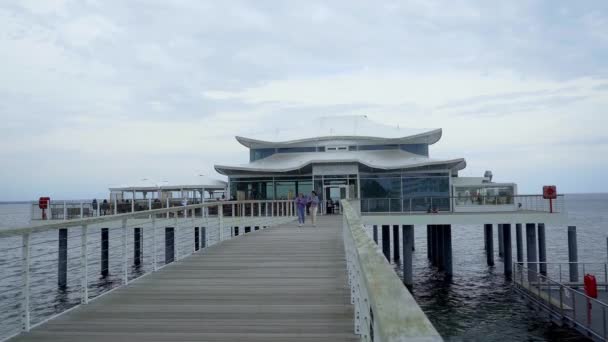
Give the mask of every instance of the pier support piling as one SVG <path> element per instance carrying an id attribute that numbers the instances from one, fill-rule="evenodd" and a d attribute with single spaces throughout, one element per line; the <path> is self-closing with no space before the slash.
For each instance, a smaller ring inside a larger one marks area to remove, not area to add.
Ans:
<path id="1" fill-rule="evenodd" d="M 106 278 L 109 274 L 109 228 L 102 228 L 101 231 L 101 276 Z"/>
<path id="2" fill-rule="evenodd" d="M 540 274 L 547 276 L 546 252 L 545 223 L 538 223 L 537 227 L 538 233 L 538 252 L 539 264 Z"/>
<path id="3" fill-rule="evenodd" d="M 377 225 L 373 225 L 373 239 L 376 244 L 378 244 L 378 227 Z"/>
<path id="4" fill-rule="evenodd" d="M 536 235 L 536 225 L 533 223 L 527 223 L 526 226 L 526 239 L 527 261 L 527 267 L 529 271 L 528 276 L 528 281 L 531 283 L 535 282 L 536 280 L 538 270 L 537 265 Z"/>
<path id="5" fill-rule="evenodd" d="M 494 260 L 493 239 L 493 225 L 491 224 L 485 224 L 484 227 L 485 235 L 484 233 L 485 239 L 486 253 L 487 265 L 490 266 L 494 266 Z"/>
<path id="6" fill-rule="evenodd" d="M 498 224 L 497 234 L 498 238 L 498 247 L 499 251 L 498 252 L 499 258 L 503 258 L 504 256 L 504 251 L 503 236 L 502 232 L 503 232 L 502 224 Z"/>
<path id="7" fill-rule="evenodd" d="M 400 260 L 400 250 L 399 229 L 399 225 L 393 225 L 393 260 L 396 261 Z"/>
<path id="8" fill-rule="evenodd" d="M 444 225 L 441 227 L 442 231 L 442 237 L 443 235 L 442 241 L 443 259 L 442 261 L 443 267 L 448 277 L 451 277 L 453 274 L 452 251 L 451 225 Z"/>
<path id="9" fill-rule="evenodd" d="M 413 258 L 412 254 L 414 241 L 414 225 L 402 225 L 403 259 L 402 261 L 403 265 L 403 280 L 406 286 L 413 286 Z"/>
<path id="10" fill-rule="evenodd" d="M 388 225 L 382 225 L 382 250 L 384 255 L 390 263 L 390 226 Z"/>
<path id="11" fill-rule="evenodd" d="M 522 225 L 520 224 L 516 224 L 516 250 L 517 256 L 516 254 L 518 264 L 523 266 L 523 242 L 522 229 Z"/>
<path id="12" fill-rule="evenodd" d="M 426 227 L 426 231 L 427 235 L 426 237 L 427 243 L 427 258 L 428 260 L 432 260 L 432 256 L 431 241 L 431 228 L 428 224 Z"/>
<path id="13" fill-rule="evenodd" d="M 174 241 L 175 243 L 175 232 L 173 227 L 166 227 L 165 230 L 165 264 L 168 264 L 174 261 L 175 251 L 175 246 Z"/>
<path id="14" fill-rule="evenodd" d="M 247 226 L 245 227 L 244 228 L 244 233 L 246 234 L 251 232 L 251 227 Z"/>
<path id="15" fill-rule="evenodd" d="M 511 224 L 502 224 L 503 248 L 503 259 L 504 273 L 506 277 L 510 279 L 512 275 L 512 249 L 511 228 Z"/>
<path id="16" fill-rule="evenodd" d="M 68 229 L 62 228 L 64 229 L 59 229 L 58 234 L 58 286 L 63 289 L 67 286 L 67 251 L 68 233 Z"/>
<path id="17" fill-rule="evenodd" d="M 437 254 L 436 255 L 435 262 L 436 266 L 439 270 L 443 270 L 444 268 L 444 251 L 443 247 L 444 233 L 443 226 L 441 225 L 435 225 L 436 235 L 436 242 L 435 240 Z"/>
<path id="18" fill-rule="evenodd" d="M 201 250 L 200 249 L 200 234 L 199 227 L 194 227 L 194 238 L 195 236 L 194 243 L 194 247 L 195 251 Z"/>
<path id="19" fill-rule="evenodd" d="M 569 280 L 574 283 L 579 281 L 578 264 L 577 233 L 576 230 L 576 226 L 568 226 L 568 246 L 569 268 Z"/>
<path id="20" fill-rule="evenodd" d="M 137 267 L 141 266 L 142 262 L 142 240 L 143 242 L 142 233 L 142 228 L 134 228 L 134 265 Z"/>

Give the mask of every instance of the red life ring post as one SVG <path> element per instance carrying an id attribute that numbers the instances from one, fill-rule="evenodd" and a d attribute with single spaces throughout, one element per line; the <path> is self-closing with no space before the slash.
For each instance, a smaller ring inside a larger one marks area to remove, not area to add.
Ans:
<path id="1" fill-rule="evenodd" d="M 553 213 L 553 206 L 552 201 L 557 198 L 557 194 L 556 187 L 555 185 L 551 185 L 549 186 L 543 186 L 543 198 L 545 199 L 549 199 L 550 213 Z"/>

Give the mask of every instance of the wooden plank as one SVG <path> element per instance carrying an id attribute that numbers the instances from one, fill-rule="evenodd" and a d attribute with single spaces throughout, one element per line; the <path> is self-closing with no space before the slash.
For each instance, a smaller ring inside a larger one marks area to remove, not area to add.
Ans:
<path id="1" fill-rule="evenodd" d="M 253 232 L 208 248 L 202 253 L 188 257 L 93 302 L 80 307 L 15 338 L 18 341 L 44 340 L 53 341 L 169 341 L 354 341 L 359 339 L 354 333 L 353 310 L 350 300 L 341 234 L 342 220 L 341 216 L 324 216 L 319 218 L 316 228 L 310 227 L 299 228 L 293 223 Z"/>

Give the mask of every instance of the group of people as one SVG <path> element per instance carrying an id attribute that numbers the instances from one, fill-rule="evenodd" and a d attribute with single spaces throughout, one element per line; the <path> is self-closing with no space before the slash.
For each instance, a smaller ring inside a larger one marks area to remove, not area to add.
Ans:
<path id="1" fill-rule="evenodd" d="M 305 224 L 306 210 L 309 205 L 310 209 L 310 214 L 313 228 L 316 226 L 316 218 L 319 206 L 319 198 L 316 192 L 312 191 L 310 195 L 305 197 L 303 193 L 299 194 L 294 201 L 297 209 L 299 227 L 301 227 Z"/>

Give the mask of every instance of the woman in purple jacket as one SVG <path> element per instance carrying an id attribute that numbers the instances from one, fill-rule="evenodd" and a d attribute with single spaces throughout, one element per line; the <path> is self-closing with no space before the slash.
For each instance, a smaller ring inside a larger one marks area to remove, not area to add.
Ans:
<path id="1" fill-rule="evenodd" d="M 294 202 L 295 202 L 297 210 L 299 226 L 300 228 L 305 222 L 305 213 L 306 207 L 308 200 L 304 197 L 303 193 L 300 193 Z"/>

